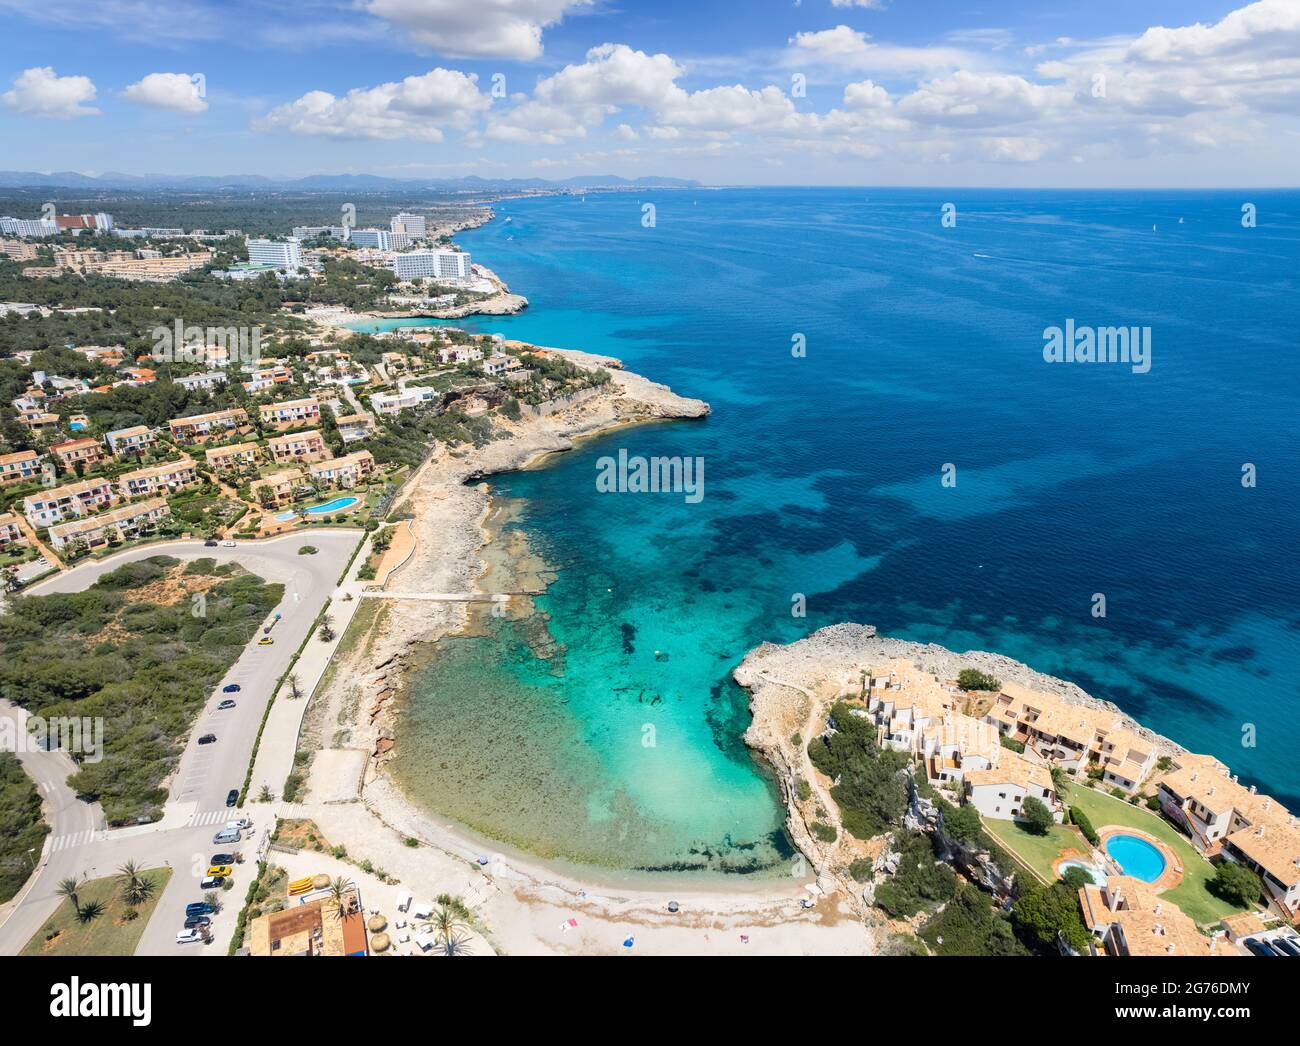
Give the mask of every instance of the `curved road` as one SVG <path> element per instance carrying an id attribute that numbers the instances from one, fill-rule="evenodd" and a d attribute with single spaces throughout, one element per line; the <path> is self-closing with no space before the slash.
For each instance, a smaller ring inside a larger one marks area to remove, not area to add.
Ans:
<path id="1" fill-rule="evenodd" d="M 274 645 L 263 647 L 253 641 L 232 666 L 198 715 L 174 775 L 163 819 L 153 824 L 105 831 L 101 809 L 75 798 L 64 782 L 72 764 L 64 753 L 23 753 L 23 766 L 40 787 L 52 829 L 38 873 L 0 914 L 0 954 L 16 954 L 62 901 L 55 891 L 60 880 L 72 876 L 95 878 L 112 874 L 128 859 L 147 867 L 170 866 L 174 873 L 136 953 L 190 955 L 212 951 L 201 945 L 176 946 L 175 934 L 182 926 L 184 904 L 201 898 L 197 883 L 213 851 L 212 837 L 235 812 L 225 808 L 227 791 L 242 787 L 262 717 L 275 686 L 330 595 L 362 535 L 360 530 L 314 530 L 230 547 L 206 547 L 199 541 L 171 542 L 140 547 L 100 561 L 89 562 L 32 587 L 27 594 L 81 591 L 115 567 L 157 555 L 235 562 L 267 581 L 285 584 L 285 594 L 276 610 L 283 616 L 273 631 Z M 236 870 L 237 889 L 226 895 L 237 907 L 252 862 Z M 235 709 L 218 712 L 215 707 L 223 697 L 235 697 Z M 195 739 L 205 733 L 216 733 L 217 743 L 199 747 Z M 222 695 L 221 688 L 233 682 L 242 688 L 236 695 Z M 316 546 L 316 555 L 299 555 L 303 545 Z M 23 713 L 0 705 L 0 716 Z M 238 846 L 251 851 L 251 839 Z"/>

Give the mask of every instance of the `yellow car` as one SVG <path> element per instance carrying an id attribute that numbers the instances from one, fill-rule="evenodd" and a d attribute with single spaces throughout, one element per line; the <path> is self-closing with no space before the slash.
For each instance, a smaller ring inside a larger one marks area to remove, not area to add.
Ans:
<path id="1" fill-rule="evenodd" d="M 232 871 L 231 866 L 227 865 L 213 865 L 208 868 L 207 873 L 208 877 L 225 877 L 230 875 Z"/>
<path id="2" fill-rule="evenodd" d="M 258 645 L 267 646 L 273 645 L 274 639 L 268 636 L 264 636 L 258 640 Z"/>

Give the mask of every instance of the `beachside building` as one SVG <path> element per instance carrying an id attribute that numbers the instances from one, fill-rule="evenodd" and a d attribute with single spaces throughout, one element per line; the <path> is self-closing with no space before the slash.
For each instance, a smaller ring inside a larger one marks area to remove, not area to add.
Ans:
<path id="1" fill-rule="evenodd" d="M 177 461 L 169 462 L 125 473 L 118 478 L 118 489 L 122 497 L 126 499 L 142 496 L 170 493 L 198 484 L 199 480 L 193 459 L 186 456 Z"/>
<path id="2" fill-rule="evenodd" d="M 0 485 L 9 485 L 39 478 L 43 470 L 42 457 L 34 451 L 27 450 L 0 455 Z"/>
<path id="3" fill-rule="evenodd" d="M 261 422 L 266 425 L 272 425 L 278 428 L 285 429 L 320 422 L 320 404 L 316 397 L 305 398 L 262 405 L 258 407 Z"/>
<path id="4" fill-rule="evenodd" d="M 259 916 L 250 922 L 247 937 L 249 953 L 254 956 L 366 956 L 368 952 L 364 913 L 356 890 L 345 896 L 342 918 L 334 909 L 334 902 L 323 897 L 301 904 L 291 904 L 283 910 Z"/>
<path id="5" fill-rule="evenodd" d="M 392 234 L 390 230 L 372 228 L 351 230 L 349 238 L 354 245 L 360 248 L 370 248 L 382 251 L 392 250 Z"/>
<path id="6" fill-rule="evenodd" d="M 1219 856 L 1242 863 L 1259 875 L 1269 898 L 1283 916 L 1294 922 L 1300 917 L 1300 820 L 1278 801 L 1240 783 L 1227 767 L 1212 756 L 1185 753 L 1174 756 L 1175 768 L 1160 780 L 1158 793 L 1164 813 L 1188 832 L 1197 848 L 1209 856 Z"/>
<path id="7" fill-rule="evenodd" d="M 174 383 L 190 391 L 198 389 L 211 390 L 225 383 L 227 379 L 225 373 L 218 371 L 212 371 L 183 376 L 173 379 Z"/>
<path id="8" fill-rule="evenodd" d="M 303 266 L 300 241 L 292 238 L 280 242 L 267 239 L 246 238 L 249 265 L 265 265 L 281 270 L 295 270 Z"/>
<path id="9" fill-rule="evenodd" d="M 364 414 L 340 415 L 336 420 L 341 437 L 344 443 L 356 442 L 368 438 L 376 432 L 376 423 L 370 415 Z"/>
<path id="10" fill-rule="evenodd" d="M 483 350 L 472 346 L 454 345 L 437 349 L 437 357 L 442 364 L 476 362 L 483 359 Z"/>
<path id="11" fill-rule="evenodd" d="M 114 457 L 120 460 L 133 456 L 143 455 L 157 445 L 156 436 L 150 428 L 142 425 L 107 432 L 106 439 L 110 450 Z"/>
<path id="12" fill-rule="evenodd" d="M 382 415 L 395 415 L 406 409 L 432 402 L 438 395 L 435 389 L 428 387 L 408 386 L 397 393 L 375 393 L 370 396 L 371 405 L 376 412 Z"/>
<path id="13" fill-rule="evenodd" d="M 57 430 L 60 424 L 60 419 L 58 415 L 44 410 L 19 410 L 16 415 L 16 421 L 35 435 Z"/>
<path id="14" fill-rule="evenodd" d="M 331 453 L 318 429 L 304 431 L 272 437 L 267 441 L 267 447 L 274 461 L 281 464 L 288 463 L 321 461 L 331 457 Z"/>
<path id="15" fill-rule="evenodd" d="M 293 372 L 286 366 L 279 365 L 257 371 L 250 380 L 243 382 L 244 388 L 251 393 L 260 392 L 278 385 L 293 383 Z"/>
<path id="16" fill-rule="evenodd" d="M 47 489 L 24 498 L 23 514 L 33 527 L 46 527 L 70 518 L 78 518 L 98 511 L 115 503 L 118 498 L 109 479 L 98 478 L 79 481 Z"/>
<path id="17" fill-rule="evenodd" d="M 90 437 L 85 437 L 57 443 L 50 448 L 51 452 L 63 467 L 70 469 L 80 466 L 90 468 L 100 464 L 104 459 L 103 450 L 98 440 Z"/>
<path id="18" fill-rule="evenodd" d="M 1029 761 L 1011 750 L 1002 750 L 995 768 L 970 770 L 964 776 L 965 800 L 975 807 L 983 817 L 1014 820 L 1023 817 L 1023 806 L 1026 799 L 1032 797 L 1042 801 L 1058 822 L 1063 821 L 1063 809 L 1059 803 L 1050 773 L 1046 767 Z"/>
<path id="19" fill-rule="evenodd" d="M 1008 681 L 1002 685 L 985 719 L 1005 735 L 1024 744 L 1036 754 L 1053 763 L 1082 773 L 1095 766 L 1103 770 L 1102 781 L 1109 786 L 1133 794 L 1154 768 L 1157 756 L 1154 744 L 1125 726 L 1125 720 L 1114 711 L 1071 703 L 1058 695 L 1034 690 Z"/>
<path id="20" fill-rule="evenodd" d="M 94 517 L 56 525 L 49 528 L 50 543 L 57 551 L 78 540 L 91 548 L 106 544 L 114 540 L 127 540 L 138 535 L 142 530 L 169 517 L 171 513 L 167 503 L 162 498 L 155 498 L 143 502 L 119 507 Z"/>
<path id="21" fill-rule="evenodd" d="M 253 441 L 206 450 L 205 457 L 208 465 L 218 471 L 234 471 L 244 466 L 256 464 L 260 458 L 260 446 Z"/>
<path id="22" fill-rule="evenodd" d="M 11 512 L 0 513 L 0 550 L 7 549 L 14 545 L 28 545 L 29 541 L 18 520 L 17 516 Z"/>
<path id="23" fill-rule="evenodd" d="M 390 228 L 392 232 L 404 234 L 412 240 L 424 239 L 427 235 L 426 216 L 403 212 L 395 215 L 390 222 Z"/>
<path id="24" fill-rule="evenodd" d="M 1094 936 L 1093 954 L 1117 956 L 1206 956 L 1240 954 L 1230 947 L 1220 947 L 1220 937 L 1205 937 L 1194 921 L 1173 904 L 1160 898 L 1151 885 L 1131 876 L 1108 876 L 1105 885 L 1085 885 L 1078 891 L 1085 924 Z"/>
<path id="25" fill-rule="evenodd" d="M 312 480 L 319 484 L 327 484 L 343 488 L 349 488 L 364 480 L 374 470 L 375 464 L 372 454 L 368 451 L 363 450 L 347 455 L 311 464 L 309 469 Z"/>
<path id="26" fill-rule="evenodd" d="M 179 444 L 201 443 L 211 439 L 223 439 L 235 435 L 243 435 L 253 431 L 247 412 L 242 408 L 236 407 L 208 413 L 170 420 L 168 424 L 173 438 Z"/>
<path id="27" fill-rule="evenodd" d="M 292 468 L 270 473 L 253 482 L 253 496 L 265 507 L 282 507 L 292 502 L 297 493 L 310 487 L 308 479 L 301 469 Z"/>
<path id="28" fill-rule="evenodd" d="M 507 375 L 523 369 L 523 362 L 517 357 L 499 353 L 495 353 L 482 362 L 482 368 L 484 373 L 490 376 L 498 376 Z"/>
<path id="29" fill-rule="evenodd" d="M 422 249 L 393 254 L 389 265 L 399 280 L 430 279 L 436 281 L 458 281 L 471 279 L 472 275 L 469 253 L 445 249 Z"/>

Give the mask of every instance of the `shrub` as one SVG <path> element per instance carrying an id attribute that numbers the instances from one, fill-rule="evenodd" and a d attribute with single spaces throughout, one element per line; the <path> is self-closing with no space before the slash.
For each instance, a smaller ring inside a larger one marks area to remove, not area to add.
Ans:
<path id="1" fill-rule="evenodd" d="M 1224 860 L 1217 867 L 1215 876 L 1207 885 L 1208 889 L 1223 900 L 1241 907 L 1250 907 L 1260 899 L 1262 889 L 1260 879 L 1255 873 L 1245 866 L 1233 861 Z"/>
<path id="2" fill-rule="evenodd" d="M 1160 812 L 1162 808 L 1162 804 L 1158 795 L 1151 795 L 1146 797 L 1145 803 L 1148 809 L 1156 812 Z"/>
<path id="3" fill-rule="evenodd" d="M 957 878 L 952 869 L 945 864 L 936 860 L 931 839 L 922 833 L 908 832 L 898 840 L 900 857 L 896 872 L 877 889 L 875 896 L 877 905 L 896 918 L 908 918 L 950 900 L 956 894 Z"/>
<path id="4" fill-rule="evenodd" d="M 819 821 L 815 821 L 810 824 L 810 829 L 813 835 L 820 841 L 826 843 L 834 842 L 838 836 L 836 828 L 829 824 Z"/>
<path id="5" fill-rule="evenodd" d="M 961 669 L 958 675 L 958 683 L 965 691 L 998 691 L 1002 684 L 996 677 L 973 668 Z"/>
<path id="6" fill-rule="evenodd" d="M 796 788 L 796 793 L 799 800 L 805 802 L 811 797 L 812 791 L 810 783 L 806 779 L 800 778 L 797 783 Z"/>
<path id="7" fill-rule="evenodd" d="M 1085 812 L 1075 805 L 1069 808 L 1071 822 L 1078 827 L 1084 836 L 1092 846 L 1097 846 L 1099 842 L 1099 837 L 1096 832 Z"/>
<path id="8" fill-rule="evenodd" d="M 1024 743 L 1015 739 L 1005 735 L 1000 735 L 1000 743 L 1002 747 L 1006 748 L 1018 753 L 1023 753 L 1026 747 Z"/>
<path id="9" fill-rule="evenodd" d="M 1026 936 L 1045 948 L 1054 948 L 1059 933 L 1075 951 L 1087 953 L 1089 934 L 1081 919 L 1077 890 L 1063 882 L 1058 882 L 1046 887 L 1031 882 L 1014 905 L 1014 918 Z"/>
<path id="10" fill-rule="evenodd" d="M 859 883 L 868 881 L 873 876 L 873 865 L 871 861 L 861 858 L 852 861 L 848 869 L 850 877 Z"/>
<path id="11" fill-rule="evenodd" d="M 299 548 L 297 554 L 302 555 L 313 555 L 318 553 L 318 548 L 310 545 L 304 545 Z"/>

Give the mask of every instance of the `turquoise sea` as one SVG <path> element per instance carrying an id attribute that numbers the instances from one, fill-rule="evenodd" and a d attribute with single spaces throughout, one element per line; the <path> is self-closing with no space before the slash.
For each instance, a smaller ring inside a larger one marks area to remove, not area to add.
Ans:
<path id="1" fill-rule="evenodd" d="M 852 619 L 908 639 L 999 651 L 1080 684 L 1190 748 L 1217 753 L 1244 777 L 1300 809 L 1300 580 L 1296 485 L 1300 459 L 1300 195 L 1295 192 L 1124 192 L 765 189 L 555 197 L 499 203 L 495 222 L 459 239 L 532 303 L 523 315 L 460 324 L 537 343 L 616 354 L 632 369 L 713 404 L 709 420 L 631 429 L 590 443 L 538 470 L 496 478 L 496 490 L 520 503 L 516 525 L 559 575 L 540 604 L 563 655 L 539 660 L 514 622 L 485 637 L 444 642 L 417 680 L 396 771 L 414 797 L 484 834 L 541 855 L 616 869 L 776 870 L 790 855 L 774 790 L 739 741 L 749 715 L 728 671 L 760 641 L 789 642 L 825 624 Z M 631 454 L 703 457 L 706 496 L 597 493 L 597 458 L 624 448 Z M 1045 363 L 1043 330 L 1075 325 L 1151 327 L 1151 372 L 1118 365 Z M 1244 202 L 1257 206 L 1258 227 L 1241 226 Z M 791 617 L 793 594 L 807 596 L 807 618 Z M 946 202 L 957 205 L 956 227 L 940 225 Z M 642 203 L 655 204 L 655 227 L 642 227 Z M 1093 617 L 1094 593 L 1106 595 L 1106 617 Z M 956 466 L 956 487 L 940 483 L 944 464 Z M 1254 464 L 1258 484 L 1242 486 L 1244 464 Z M 806 339 L 806 357 L 790 354 L 796 334 Z"/>

